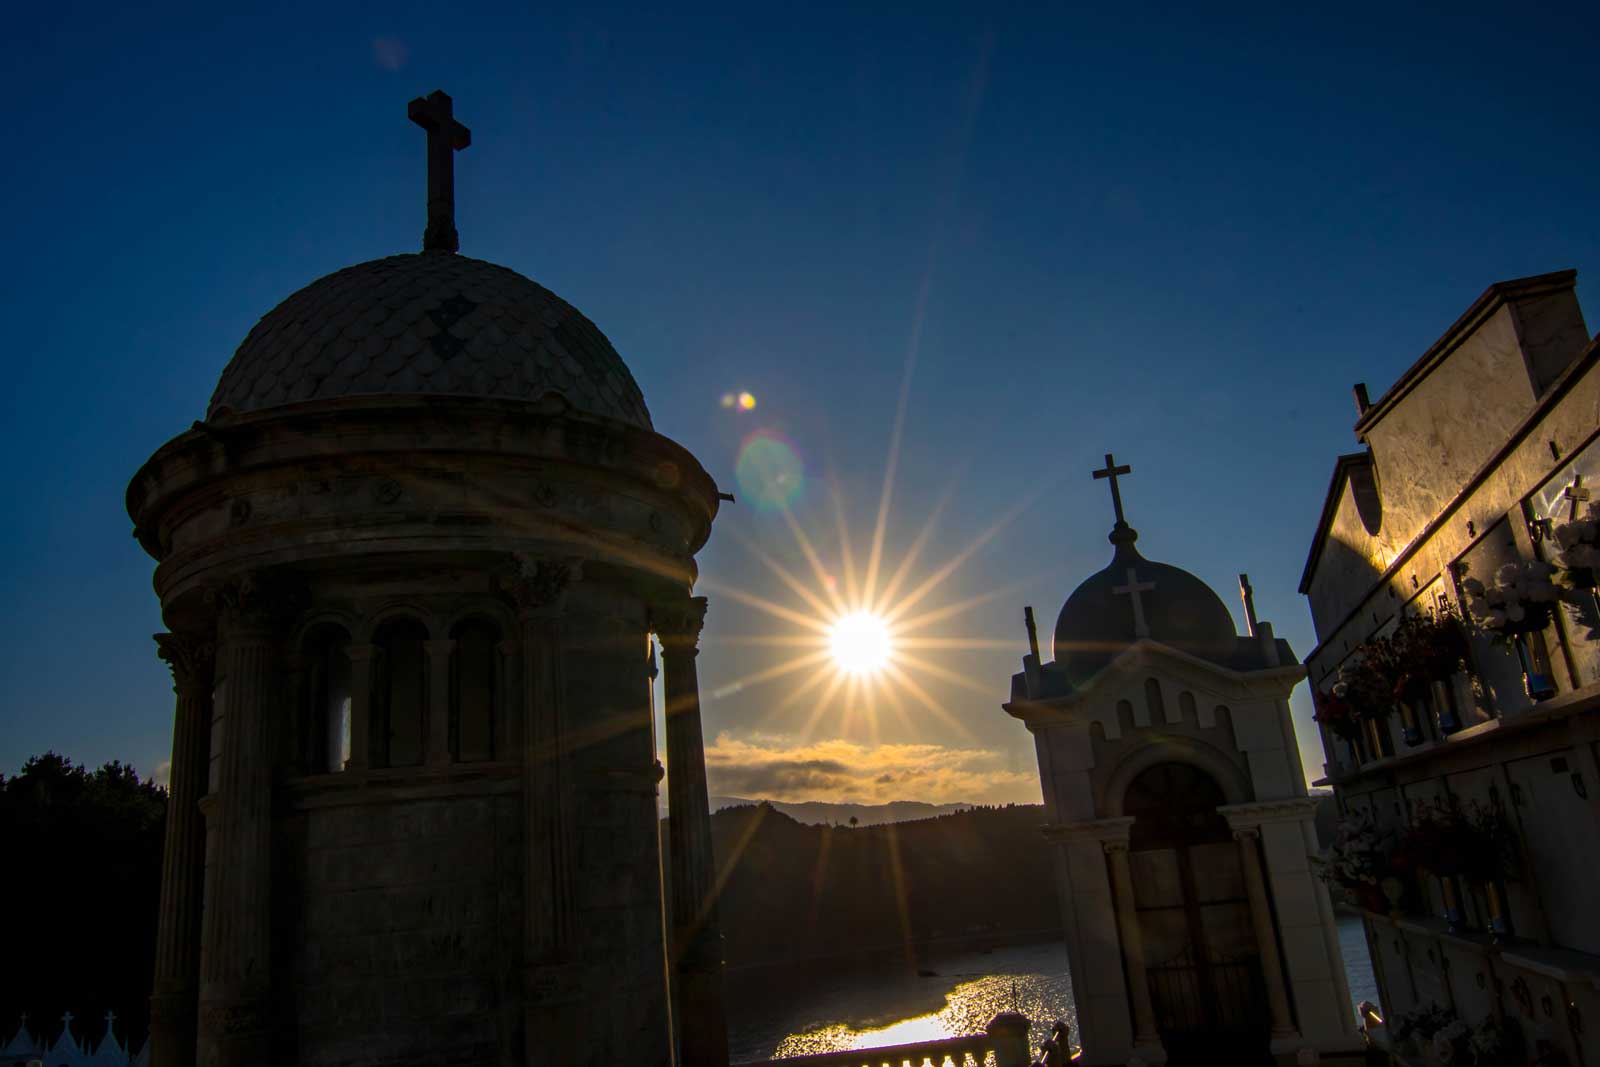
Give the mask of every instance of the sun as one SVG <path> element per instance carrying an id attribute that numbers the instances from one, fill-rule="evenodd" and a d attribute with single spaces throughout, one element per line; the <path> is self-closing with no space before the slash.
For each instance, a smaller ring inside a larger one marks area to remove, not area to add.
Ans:
<path id="1" fill-rule="evenodd" d="M 892 644 L 888 626 L 884 618 L 869 612 L 861 611 L 842 616 L 833 623 L 829 636 L 829 647 L 834 660 L 839 669 L 849 674 L 860 675 L 871 675 L 882 671 L 891 661 Z"/>

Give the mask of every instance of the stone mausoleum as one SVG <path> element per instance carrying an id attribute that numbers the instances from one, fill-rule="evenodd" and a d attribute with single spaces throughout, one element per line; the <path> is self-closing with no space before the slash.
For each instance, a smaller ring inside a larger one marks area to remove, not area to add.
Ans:
<path id="1" fill-rule="evenodd" d="M 159 562 L 153 580 L 168 631 L 156 638 L 177 682 L 171 789 L 152 1017 L 152 1062 L 159 1067 L 265 1064 L 727 1064 L 695 657 L 706 601 L 690 595 L 720 495 L 696 457 L 654 430 L 641 390 L 603 332 L 566 301 L 510 269 L 457 254 L 451 161 L 471 140 L 442 92 L 411 102 L 411 118 L 428 130 L 429 204 L 424 250 L 351 266 L 313 282 L 264 315 L 225 367 L 204 418 L 160 448 L 134 476 L 126 498 L 139 543 Z M 663 648 L 672 869 L 661 867 L 652 634 Z"/>
<path id="2" fill-rule="evenodd" d="M 1287 700 L 1306 672 L 1287 645 L 1256 614 L 1241 575 L 1249 633 L 1239 636 L 1229 610 L 1213 590 L 1185 569 L 1145 559 L 1136 548 L 1137 533 L 1124 519 L 1118 478 L 1130 472 L 1109 456 L 1096 476 L 1110 479 L 1116 515 L 1111 564 L 1084 580 L 1066 601 L 1054 630 L 1054 660 L 1043 662 L 1029 608 L 1030 648 L 1004 707 L 1033 733 L 1058 875 L 1083 1064 L 1250 1062 L 1355 1052 L 1361 1049 L 1327 890 L 1313 872 L 1315 800 L 1308 796 Z"/>
<path id="3" fill-rule="evenodd" d="M 1435 1026 L 1504 1043 L 1502 1062 L 1600 1067 L 1600 913 L 1594 904 L 1600 836 L 1600 607 L 1595 562 L 1600 529 L 1600 349 L 1576 297 L 1576 271 L 1567 270 L 1491 283 L 1379 398 L 1355 386 L 1357 451 L 1337 457 L 1302 579 L 1319 644 L 1306 658 L 1318 705 L 1327 772 L 1347 828 L 1371 827 L 1368 862 L 1384 876 L 1388 897 L 1351 892 L 1362 914 L 1382 1005 L 1369 1031 L 1403 1063 L 1438 1062 Z M 1470 838 L 1489 862 L 1463 862 L 1428 845 L 1442 819 L 1479 827 Z M 1376 673 L 1403 682 L 1375 694 L 1357 682 Z M 1452 637 L 1442 656 L 1406 635 Z"/>

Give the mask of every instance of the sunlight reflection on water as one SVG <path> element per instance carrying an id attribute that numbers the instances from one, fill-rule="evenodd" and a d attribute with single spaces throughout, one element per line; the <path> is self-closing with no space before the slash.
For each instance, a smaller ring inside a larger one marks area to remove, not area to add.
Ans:
<path id="1" fill-rule="evenodd" d="M 735 1060 L 793 1056 L 850 1049 L 879 1047 L 979 1033 L 998 1012 L 1017 1009 L 1033 1021 L 1032 1043 L 1042 1042 L 1053 1019 L 1074 1021 L 1064 946 L 1056 942 L 998 949 L 991 953 L 967 953 L 934 960 L 928 964 L 935 976 L 849 976 L 813 993 L 810 1005 L 791 999 L 783 1006 L 768 1002 L 767 1012 L 789 1017 L 775 1029 L 788 1032 L 776 1041 L 762 1039 L 759 1025 L 734 1025 Z M 749 1010 L 738 1013 L 754 1024 Z M 864 992 L 859 998 L 851 995 L 853 988 Z"/>
<path id="2" fill-rule="evenodd" d="M 927 965 L 936 975 L 919 977 L 892 971 L 849 972 L 790 983 L 730 979 L 733 1061 L 785 1057 L 851 1049 L 873 1048 L 979 1033 L 997 1012 L 1016 1009 L 1031 1021 L 1030 1047 L 1037 1049 L 1055 1019 L 1065 1019 L 1077 1030 L 1064 945 L 1058 941 L 936 958 Z M 1341 917 L 1337 923 L 1353 1001 L 1378 998 L 1359 918 Z"/>

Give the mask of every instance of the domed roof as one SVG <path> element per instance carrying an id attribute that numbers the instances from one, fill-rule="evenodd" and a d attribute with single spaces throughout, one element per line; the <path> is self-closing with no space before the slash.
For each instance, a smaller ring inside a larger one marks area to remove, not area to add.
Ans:
<path id="1" fill-rule="evenodd" d="M 1144 559 L 1132 545 L 1138 534 L 1121 522 L 1110 536 L 1117 549 L 1109 566 L 1086 579 L 1068 598 L 1057 620 L 1054 642 L 1056 665 L 1075 685 L 1093 676 L 1140 636 L 1136 608 L 1144 623 L 1145 637 L 1219 664 L 1233 659 L 1238 639 L 1232 616 L 1220 597 L 1202 580 L 1181 568 Z"/>
<path id="2" fill-rule="evenodd" d="M 651 420 L 641 392 L 619 354 L 593 323 L 556 295 L 512 270 L 477 259 L 434 251 L 393 256 L 348 267 L 320 279 L 290 296 L 256 323 L 224 370 L 207 410 L 208 420 L 228 412 L 250 412 L 303 401 L 361 395 L 438 395 L 535 400 L 551 392 L 561 395 L 576 410 L 651 429 Z"/>

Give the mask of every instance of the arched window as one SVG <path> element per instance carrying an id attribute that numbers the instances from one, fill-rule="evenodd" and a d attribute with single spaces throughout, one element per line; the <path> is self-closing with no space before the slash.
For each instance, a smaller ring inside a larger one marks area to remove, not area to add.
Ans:
<path id="1" fill-rule="evenodd" d="M 492 621 L 479 618 L 460 622 L 450 634 L 455 643 L 451 658 L 450 745 L 456 759 L 462 763 L 495 759 L 498 740 L 495 734 L 496 715 L 500 700 L 498 670 L 500 630 Z"/>
<path id="2" fill-rule="evenodd" d="M 1179 695 L 1180 716 L 1187 721 L 1197 719 L 1197 710 L 1195 698 L 1191 691 L 1184 690 Z"/>
<path id="3" fill-rule="evenodd" d="M 1147 706 L 1152 724 L 1160 724 L 1165 722 L 1165 711 L 1161 685 L 1156 678 L 1147 678 L 1144 684 Z"/>
<path id="4" fill-rule="evenodd" d="M 335 773 L 343 770 L 350 756 L 351 663 L 348 655 L 349 635 L 342 627 L 330 623 L 314 626 L 306 635 L 301 647 L 301 666 L 302 680 L 299 753 L 302 770 L 309 774 Z"/>
<path id="5" fill-rule="evenodd" d="M 427 662 L 425 644 L 429 636 L 425 627 L 415 619 L 399 618 L 384 623 L 375 634 L 374 679 L 372 689 L 372 717 L 374 748 L 373 765 L 379 767 L 415 766 L 422 764 L 427 706 Z"/>

